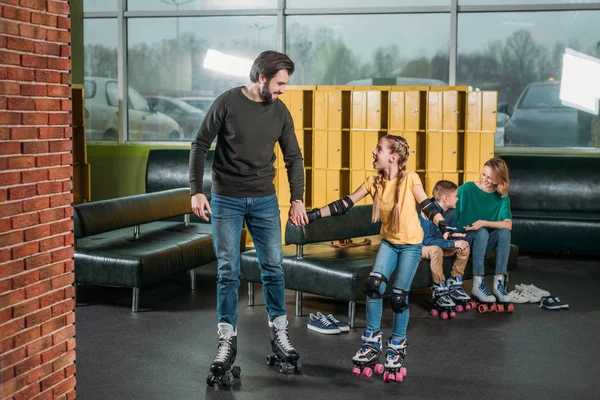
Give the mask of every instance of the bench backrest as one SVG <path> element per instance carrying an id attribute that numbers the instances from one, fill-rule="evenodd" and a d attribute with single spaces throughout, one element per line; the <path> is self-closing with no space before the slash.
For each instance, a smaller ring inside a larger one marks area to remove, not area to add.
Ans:
<path id="1" fill-rule="evenodd" d="M 362 205 L 351 208 L 347 214 L 342 216 L 328 217 L 319 219 L 308 225 L 300 227 L 295 227 L 288 221 L 286 225 L 285 238 L 285 243 L 300 245 L 359 237 L 375 235 L 379 234 L 381 227 L 381 223 L 371 223 L 372 205 Z"/>
<path id="2" fill-rule="evenodd" d="M 76 205 L 74 209 L 74 232 L 75 238 L 81 238 L 92 235 L 160 220 L 191 213 L 191 206 L 189 188 L 179 188 L 148 194 L 137 195 Z"/>

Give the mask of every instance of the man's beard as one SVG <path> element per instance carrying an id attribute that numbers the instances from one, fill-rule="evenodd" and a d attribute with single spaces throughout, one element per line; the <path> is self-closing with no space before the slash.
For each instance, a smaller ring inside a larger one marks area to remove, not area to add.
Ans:
<path id="1" fill-rule="evenodd" d="M 270 81 L 268 81 L 260 88 L 260 93 L 265 102 L 269 104 L 273 104 L 274 103 L 276 99 L 273 98 L 273 94 L 269 91 L 269 85 Z"/>

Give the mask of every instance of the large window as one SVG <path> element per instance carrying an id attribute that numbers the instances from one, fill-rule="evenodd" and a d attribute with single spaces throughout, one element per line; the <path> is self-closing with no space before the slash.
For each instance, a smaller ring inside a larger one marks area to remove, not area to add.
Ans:
<path id="1" fill-rule="evenodd" d="M 84 0 L 84 12 L 92 12 L 117 11 L 118 5 L 117 0 Z"/>
<path id="2" fill-rule="evenodd" d="M 367 3 L 363 0 L 286 0 L 286 6 L 290 8 L 301 8 L 344 7 L 392 7 L 415 6 L 449 6 L 452 0 L 372 0 Z"/>
<path id="3" fill-rule="evenodd" d="M 288 54 L 296 63 L 297 69 L 292 79 L 294 84 L 357 85 L 369 85 L 373 84 L 390 85 L 439 85 L 448 83 L 448 64 L 450 20 L 446 14 L 393 14 L 391 15 L 347 15 L 291 16 L 286 19 L 286 45 Z M 426 30 L 421 28 L 427 26 Z"/>
<path id="4" fill-rule="evenodd" d="M 275 17 L 251 17 L 141 18 L 130 19 L 128 25 L 128 79 L 131 93 L 138 99 L 142 95 L 149 104 L 143 107 L 130 101 L 129 116 L 129 140 L 158 141 L 190 141 L 195 135 L 213 100 L 223 92 L 233 87 L 246 84 L 249 76 L 233 76 L 220 71 L 205 69 L 203 65 L 208 49 L 251 61 L 262 51 L 277 48 L 276 36 L 277 22 Z"/>
<path id="5" fill-rule="evenodd" d="M 128 10 L 134 11 L 141 10 L 147 11 L 152 10 L 170 11 L 177 10 L 206 10 L 215 9 L 219 10 L 226 9 L 247 9 L 268 8 L 277 9 L 278 0 L 128 0 Z"/>
<path id="6" fill-rule="evenodd" d="M 481 89 L 498 91 L 500 129 L 498 134 L 496 146 L 559 147 L 587 147 L 593 143 L 594 129 L 594 115 L 562 105 L 559 97 L 563 55 L 567 47 L 599 58 L 600 44 L 600 11 L 551 12 L 472 13 L 459 15 L 458 26 L 458 53 L 457 80 L 459 84 L 470 85 Z"/>

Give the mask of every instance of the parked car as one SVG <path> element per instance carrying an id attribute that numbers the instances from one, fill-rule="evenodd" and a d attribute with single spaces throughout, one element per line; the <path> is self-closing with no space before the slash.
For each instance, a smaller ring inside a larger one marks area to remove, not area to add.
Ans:
<path id="1" fill-rule="evenodd" d="M 194 138 L 200 126 L 206 115 L 206 112 L 187 103 L 179 99 L 158 95 L 147 96 L 148 102 L 153 109 L 172 118 L 178 123 L 182 130 L 185 138 Z"/>
<path id="2" fill-rule="evenodd" d="M 207 112 L 214 101 L 216 97 L 206 97 L 208 96 L 200 97 L 193 97 L 187 96 L 189 97 L 179 97 L 178 99 L 183 101 L 189 104 L 194 107 L 198 108 L 206 112 Z"/>
<path id="3" fill-rule="evenodd" d="M 509 112 L 509 105 L 506 103 L 499 103 L 497 111 L 497 129 L 495 133 L 495 146 L 500 147 L 505 146 L 505 127 L 510 117 Z"/>
<path id="4" fill-rule="evenodd" d="M 583 131 L 579 130 L 581 119 L 580 114 L 577 110 L 569 107 L 563 106 L 559 97 L 560 91 L 560 82 L 555 81 L 531 83 L 527 86 L 517 101 L 513 112 L 509 106 L 505 108 L 511 115 L 505 127 L 505 140 L 507 146 L 559 147 L 586 146 L 589 141 L 589 129 L 587 129 L 587 139 L 584 125 L 581 125 Z"/>
<path id="5" fill-rule="evenodd" d="M 118 96 L 118 83 L 115 79 L 100 77 L 84 77 L 85 91 L 86 136 L 88 140 L 117 140 L 117 135 L 119 123 Z M 168 116 L 153 110 L 143 96 L 133 88 L 128 89 L 128 113 L 129 117 L 128 132 L 128 139 L 134 141 L 157 141 L 183 140 L 183 133 L 177 122 Z"/>

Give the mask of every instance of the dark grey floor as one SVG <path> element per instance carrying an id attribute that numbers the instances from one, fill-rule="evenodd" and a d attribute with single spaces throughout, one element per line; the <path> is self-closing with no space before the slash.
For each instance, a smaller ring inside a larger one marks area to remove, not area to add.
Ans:
<path id="1" fill-rule="evenodd" d="M 522 282 L 533 283 L 550 291 L 571 307 L 568 311 L 545 311 L 532 304 L 517 305 L 515 314 L 479 314 L 475 312 L 459 314 L 455 320 L 443 321 L 428 315 L 426 294 L 413 294 L 407 360 L 408 375 L 403 383 L 384 383 L 379 374 L 370 379 L 352 376 L 350 359 L 360 345 L 365 315 L 364 305 L 357 308 L 359 327 L 348 334 L 327 336 L 306 330 L 306 317 L 294 318 L 294 293 L 289 291 L 287 299 L 291 338 L 301 355 L 303 370 L 301 375 L 285 376 L 265 363 L 269 342 L 261 291 L 257 291 L 257 307 L 247 307 L 245 284 L 241 285 L 237 365 L 242 367 L 242 379 L 229 392 L 206 387 L 205 380 L 216 349 L 215 280 L 214 264 L 197 270 L 198 290 L 192 293 L 184 287 L 185 280 L 166 282 L 142 291 L 141 305 L 144 312 L 130 313 L 129 291 L 112 288 L 86 287 L 76 312 L 77 340 L 77 399 L 281 399 L 387 399 L 400 395 L 404 399 L 587 399 L 598 398 L 600 387 L 594 370 L 599 367 L 600 301 L 598 286 L 600 279 L 600 262 L 594 260 L 538 258 L 520 258 L 518 271 L 513 273 L 511 284 Z M 345 318 L 347 304 L 305 295 L 304 313 L 319 310 Z M 391 333 L 392 311 L 386 307 L 382 324 L 385 336 Z"/>

